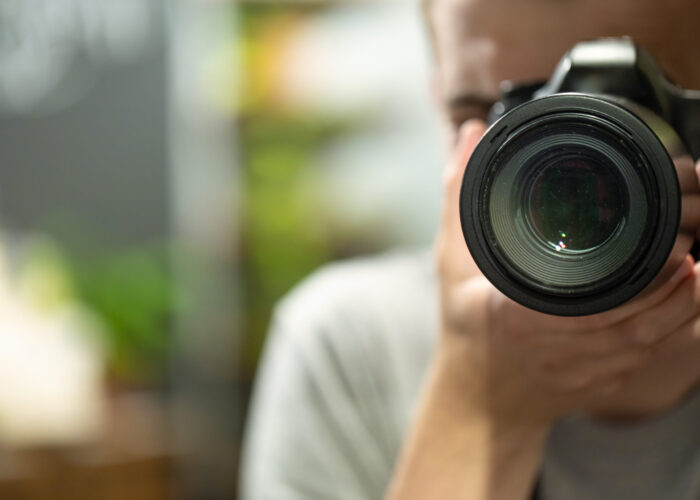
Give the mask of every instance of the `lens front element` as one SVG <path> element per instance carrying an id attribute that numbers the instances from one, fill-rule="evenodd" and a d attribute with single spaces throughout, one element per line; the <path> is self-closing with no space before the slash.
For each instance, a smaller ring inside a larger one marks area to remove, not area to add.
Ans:
<path id="1" fill-rule="evenodd" d="M 499 149 L 494 158 L 484 194 L 488 216 L 483 222 L 486 233 L 490 235 L 495 255 L 514 277 L 529 286 L 552 293 L 584 294 L 614 277 L 633 261 L 647 224 L 649 194 L 634 153 L 625 146 L 614 132 L 599 126 L 587 116 L 561 116 L 552 118 L 541 124 L 535 123 Z"/>
<path id="2" fill-rule="evenodd" d="M 460 198 L 460 219 L 465 240 L 473 258 L 486 278 L 508 297 L 530 308 L 551 314 L 582 315 L 597 313 L 616 306 L 632 298 L 656 279 L 672 255 L 674 263 L 684 256 L 692 237 L 680 236 L 681 193 L 673 157 L 678 154 L 680 141 L 669 125 L 642 108 L 609 97 L 570 93 L 562 93 L 537 98 L 520 105 L 504 115 L 490 127 L 473 152 L 465 171 Z"/>
<path id="3" fill-rule="evenodd" d="M 532 230 L 547 248 L 566 254 L 573 254 L 595 250 L 612 238 L 623 225 L 628 209 L 623 180 L 614 165 L 609 162 L 601 162 L 579 155 L 557 159 L 536 169 L 530 185 L 524 190 L 525 199 L 522 204 L 526 221 L 531 225 Z"/>

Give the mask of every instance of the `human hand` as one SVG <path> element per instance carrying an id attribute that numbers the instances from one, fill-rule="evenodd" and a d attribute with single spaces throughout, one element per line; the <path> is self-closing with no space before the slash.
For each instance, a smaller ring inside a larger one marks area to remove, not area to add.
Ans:
<path id="1" fill-rule="evenodd" d="M 593 408 L 603 399 L 624 390 L 627 381 L 652 358 L 655 345 L 697 320 L 700 309 L 692 260 L 688 256 L 669 280 L 651 293 L 645 294 L 615 309 L 591 316 L 569 318 L 547 315 L 526 308 L 505 297 L 480 274 L 469 256 L 459 221 L 459 192 L 465 166 L 473 149 L 486 129 L 482 122 L 468 122 L 461 130 L 455 154 L 444 174 L 445 194 L 442 221 L 436 244 L 440 287 L 442 333 L 438 361 L 468 396 L 465 403 L 475 407 L 486 418 L 512 424 L 547 423 L 566 413 Z"/>

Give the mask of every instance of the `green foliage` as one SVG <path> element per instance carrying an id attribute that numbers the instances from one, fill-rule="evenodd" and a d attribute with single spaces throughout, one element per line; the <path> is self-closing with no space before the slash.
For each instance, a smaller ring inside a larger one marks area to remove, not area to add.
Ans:
<path id="1" fill-rule="evenodd" d="M 313 168 L 314 160 L 321 146 L 354 126 L 354 121 L 347 118 L 343 120 L 306 114 L 302 116 L 279 113 L 248 117 L 241 128 L 241 136 L 244 153 L 244 164 L 243 247 L 242 258 L 248 340 L 247 364 L 254 365 L 267 325 L 269 314 L 275 302 L 293 285 L 321 264 L 335 257 L 323 217 L 323 209 L 318 200 L 319 184 Z"/>
<path id="2" fill-rule="evenodd" d="M 170 320 L 174 312 L 173 283 L 168 264 L 168 253 L 164 247 L 155 246 L 151 247 L 139 247 L 118 251 L 93 254 L 89 257 L 69 260 L 69 266 L 77 297 L 97 315 L 107 327 L 110 369 L 117 378 L 129 381 L 158 382 L 165 378 L 170 338 Z"/>
<path id="3" fill-rule="evenodd" d="M 243 203 L 241 207 L 242 229 L 241 266 L 242 270 L 244 325 L 246 342 L 244 356 L 245 376 L 252 376 L 274 304 L 294 285 L 323 263 L 349 255 L 345 248 L 358 248 L 338 241 L 343 229 L 330 226 L 327 211 L 320 200 L 322 187 L 318 161 L 320 151 L 329 144 L 365 124 L 368 117 L 363 109 L 356 114 L 331 115 L 280 101 L 280 82 L 275 80 L 276 66 L 283 58 L 286 36 L 302 26 L 306 20 L 322 11 L 323 5 L 244 4 L 240 11 L 240 37 L 237 41 L 243 68 L 238 111 L 239 134 L 241 151 Z"/>
<path id="4" fill-rule="evenodd" d="M 23 241 L 17 276 L 17 291 L 39 311 L 49 312 L 77 302 L 95 316 L 101 326 L 92 332 L 103 337 L 98 340 L 106 347 L 108 369 L 113 379 L 129 383 L 159 384 L 165 382 L 170 348 L 170 323 L 176 311 L 173 280 L 170 267 L 172 252 L 163 244 L 142 245 L 107 250 L 107 242 L 100 239 L 81 240 L 65 247 L 46 237 L 32 236 Z M 99 246 L 94 241 L 103 241 Z"/>

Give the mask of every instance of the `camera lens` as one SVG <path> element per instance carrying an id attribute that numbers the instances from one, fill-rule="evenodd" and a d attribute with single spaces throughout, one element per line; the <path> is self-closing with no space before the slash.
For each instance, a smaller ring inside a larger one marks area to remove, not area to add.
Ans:
<path id="1" fill-rule="evenodd" d="M 623 226 L 628 207 L 622 180 L 613 165 L 591 161 L 578 155 L 558 159 L 537 169 L 530 184 L 524 191 L 523 210 L 525 219 L 545 248 L 566 254 L 574 254 L 592 251 L 609 241 Z"/>
<path id="2" fill-rule="evenodd" d="M 504 116 L 490 128 L 475 149 L 467 166 L 460 196 L 460 214 L 465 239 L 475 261 L 487 278 L 505 294 L 524 305 L 547 313 L 567 315 L 591 314 L 616 306 L 637 294 L 657 276 L 674 248 L 680 221 L 680 192 L 673 162 L 665 144 L 648 123 L 618 103 L 601 98 L 579 94 L 560 94 L 529 101 Z"/>
<path id="3" fill-rule="evenodd" d="M 548 292 L 585 293 L 614 276 L 633 258 L 647 223 L 648 194 L 643 181 L 633 165 L 634 159 L 614 134 L 582 117 L 556 117 L 529 129 L 501 147 L 495 156 L 492 165 L 492 175 L 485 189 L 488 209 L 485 226 L 494 244 L 496 258 L 505 266 L 511 268 L 513 277 L 532 287 Z"/>

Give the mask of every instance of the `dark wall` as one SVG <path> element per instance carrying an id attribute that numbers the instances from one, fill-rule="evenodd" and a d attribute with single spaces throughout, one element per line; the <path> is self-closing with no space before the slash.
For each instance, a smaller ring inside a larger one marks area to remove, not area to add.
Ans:
<path id="1" fill-rule="evenodd" d="M 87 36 L 84 24 L 73 24 L 76 33 L 71 43 L 67 27 L 51 28 L 54 39 L 33 40 L 32 31 L 46 30 L 43 26 L 25 27 L 26 12 L 16 13 L 16 22 L 7 15 L 0 22 L 0 30 L 5 29 L 6 36 L 0 36 L 0 84 L 3 83 L 3 62 L 6 77 L 11 70 L 8 54 L 16 59 L 26 44 L 42 58 L 61 57 L 63 67 L 55 84 L 45 97 L 32 104 L 13 107 L 12 95 L 0 95 L 0 223 L 18 230 L 48 229 L 61 239 L 74 238 L 82 232 L 86 238 L 99 238 L 118 245 L 161 238 L 167 231 L 167 195 L 168 189 L 166 129 L 166 56 L 162 12 L 157 2 L 148 1 L 148 7 L 126 17 L 126 22 L 142 23 L 141 35 L 148 34 L 139 44 L 132 44 L 130 54 L 111 54 L 99 34 Z M 64 2 L 65 16 L 84 16 L 85 2 Z M 93 13 L 93 17 L 110 16 L 109 12 Z M 46 2 L 30 1 L 39 9 Z M 124 38 L 133 35 L 133 30 L 125 29 Z M 15 36 L 11 38 L 6 33 L 15 29 Z M 98 19 L 91 22 L 97 27 L 101 26 Z M 136 17 L 140 11 L 147 19 Z M 58 43 L 63 50 L 54 49 Z"/>

